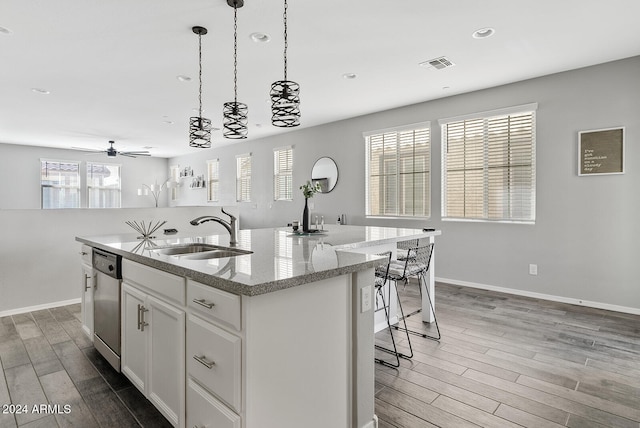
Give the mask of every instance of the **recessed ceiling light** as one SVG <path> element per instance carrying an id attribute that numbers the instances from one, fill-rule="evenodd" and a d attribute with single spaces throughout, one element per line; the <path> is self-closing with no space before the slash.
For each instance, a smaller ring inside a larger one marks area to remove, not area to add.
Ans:
<path id="1" fill-rule="evenodd" d="M 353 73 L 345 73 L 341 76 L 345 79 L 347 79 L 349 80 L 357 78 L 357 74 Z"/>
<path id="2" fill-rule="evenodd" d="M 143 149 L 148 150 L 155 148 L 152 146 L 144 146 Z"/>
<path id="3" fill-rule="evenodd" d="M 475 31 L 472 35 L 473 38 L 480 39 L 486 38 L 490 37 L 495 34 L 495 30 L 493 28 L 487 27 L 485 28 L 479 29 Z"/>
<path id="4" fill-rule="evenodd" d="M 179 75 L 176 77 L 178 81 L 183 82 L 188 82 L 192 80 L 191 77 L 184 75 Z"/>
<path id="5" fill-rule="evenodd" d="M 270 41 L 270 36 L 267 34 L 259 32 L 253 32 L 255 33 L 251 33 L 249 37 L 253 41 L 257 43 L 266 43 Z"/>
<path id="6" fill-rule="evenodd" d="M 0 33 L 5 34 L 10 34 L 13 32 L 9 29 L 4 27 L 0 27 Z"/>
<path id="7" fill-rule="evenodd" d="M 442 90 L 447 90 L 451 88 L 448 86 L 444 86 L 443 85 Z"/>
<path id="8" fill-rule="evenodd" d="M 46 90 L 47 89 L 37 88 L 31 88 L 31 91 L 35 93 L 40 94 L 46 95 L 50 94 L 50 91 Z"/>
<path id="9" fill-rule="evenodd" d="M 167 120 L 162 121 L 166 124 L 171 125 L 175 124 L 174 123 L 174 121 L 168 120 Z"/>

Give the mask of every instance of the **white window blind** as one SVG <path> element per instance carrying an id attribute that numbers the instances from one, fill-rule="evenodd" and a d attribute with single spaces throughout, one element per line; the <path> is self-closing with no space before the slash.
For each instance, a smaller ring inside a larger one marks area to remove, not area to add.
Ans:
<path id="1" fill-rule="evenodd" d="M 442 219 L 461 219 L 534 223 L 535 216 L 535 104 L 479 114 L 474 117 L 453 118 L 440 121 L 442 129 Z"/>
<path id="2" fill-rule="evenodd" d="M 292 149 L 291 147 L 280 148 L 274 149 L 274 200 L 292 200 L 293 196 L 292 173 L 293 164 Z"/>
<path id="3" fill-rule="evenodd" d="M 121 169 L 120 165 L 97 163 L 87 162 L 87 177 L 86 181 L 87 185 L 88 200 L 87 208 L 121 208 Z"/>
<path id="4" fill-rule="evenodd" d="M 208 192 L 207 200 L 210 202 L 215 202 L 219 201 L 219 159 L 207 160 L 207 173 L 208 187 L 207 194 Z"/>
<path id="5" fill-rule="evenodd" d="M 430 214 L 430 122 L 426 122 L 398 128 L 364 133 L 367 155 L 367 203 L 366 210 L 367 216 L 376 217 L 405 217 L 428 218 Z"/>
<path id="6" fill-rule="evenodd" d="M 239 202 L 251 202 L 251 154 L 237 155 L 236 160 L 237 164 L 236 175 L 236 200 Z"/>
<path id="7" fill-rule="evenodd" d="M 180 169 L 179 165 L 170 166 L 170 178 L 174 185 L 169 186 L 170 196 L 171 201 L 176 201 L 179 196 L 178 191 L 180 180 Z"/>
<path id="8" fill-rule="evenodd" d="M 48 160 L 41 159 L 41 209 L 76 208 L 80 208 L 80 181 L 79 162 Z"/>

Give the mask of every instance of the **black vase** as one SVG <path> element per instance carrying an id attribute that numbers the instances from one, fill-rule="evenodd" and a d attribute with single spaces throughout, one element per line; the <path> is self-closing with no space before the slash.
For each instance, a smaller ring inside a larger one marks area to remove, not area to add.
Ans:
<path id="1" fill-rule="evenodd" d="M 305 204 L 303 212 L 302 227 L 302 231 L 304 232 L 308 232 L 309 230 L 309 217 L 308 202 L 308 198 L 305 198 Z"/>

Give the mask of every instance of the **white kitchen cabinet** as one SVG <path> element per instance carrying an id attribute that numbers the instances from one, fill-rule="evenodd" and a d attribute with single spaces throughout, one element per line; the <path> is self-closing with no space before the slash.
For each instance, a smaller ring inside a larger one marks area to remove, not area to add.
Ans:
<path id="1" fill-rule="evenodd" d="M 187 368 L 188 374 L 204 387 L 237 412 L 241 411 L 241 338 L 222 329 L 213 324 L 193 315 L 189 315 L 187 325 Z"/>
<path id="2" fill-rule="evenodd" d="M 93 300 L 94 291 L 96 280 L 95 273 L 92 266 L 91 253 L 92 250 L 89 246 L 83 245 L 80 253 L 82 258 L 81 273 L 81 301 L 82 329 L 93 342 L 94 327 Z"/>
<path id="3" fill-rule="evenodd" d="M 185 311 L 127 282 L 124 271 L 125 280 L 122 289 L 122 354 L 121 358 L 122 371 L 132 382 L 161 412 L 174 426 L 184 427 L 185 411 L 185 363 L 184 359 L 185 339 Z"/>
<path id="4" fill-rule="evenodd" d="M 241 420 L 240 416 L 231 411 L 208 392 L 195 382 L 189 378 L 187 382 L 187 397 L 188 409 L 186 418 L 188 427 L 241 428 Z"/>

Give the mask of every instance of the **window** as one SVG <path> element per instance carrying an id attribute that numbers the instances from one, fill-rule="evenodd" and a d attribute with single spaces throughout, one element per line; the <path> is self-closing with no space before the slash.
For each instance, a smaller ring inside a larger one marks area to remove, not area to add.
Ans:
<path id="1" fill-rule="evenodd" d="M 367 188 L 366 215 L 373 217 L 405 217 L 426 218 L 430 217 L 430 122 L 426 122 L 397 128 L 365 133 L 366 149 Z"/>
<path id="2" fill-rule="evenodd" d="M 210 202 L 215 202 L 219 201 L 219 159 L 212 160 L 207 160 L 207 177 L 208 182 L 207 199 Z"/>
<path id="3" fill-rule="evenodd" d="M 76 208 L 80 208 L 80 183 L 79 162 L 67 161 L 41 160 L 41 205 L 43 209 Z"/>
<path id="4" fill-rule="evenodd" d="M 251 154 L 237 155 L 236 159 L 237 163 L 236 180 L 236 200 L 239 202 L 250 202 L 251 188 Z"/>
<path id="5" fill-rule="evenodd" d="M 120 165 L 96 163 L 87 162 L 87 189 L 88 195 L 87 202 L 87 208 L 121 208 L 121 192 Z"/>
<path id="6" fill-rule="evenodd" d="M 442 129 L 442 218 L 451 220 L 464 219 L 494 221 L 507 221 L 533 223 L 535 219 L 535 112 L 537 104 L 528 105 L 443 120 L 439 121 Z"/>
<path id="7" fill-rule="evenodd" d="M 292 155 L 292 147 L 285 147 L 283 148 L 274 149 L 274 200 L 286 200 L 291 201 L 293 197 L 292 184 L 292 166 L 293 162 Z"/>
<path id="8" fill-rule="evenodd" d="M 170 166 L 170 179 L 173 185 L 169 186 L 170 192 L 170 201 L 177 201 L 179 196 L 178 193 L 178 188 L 180 184 L 180 169 L 179 165 Z"/>

